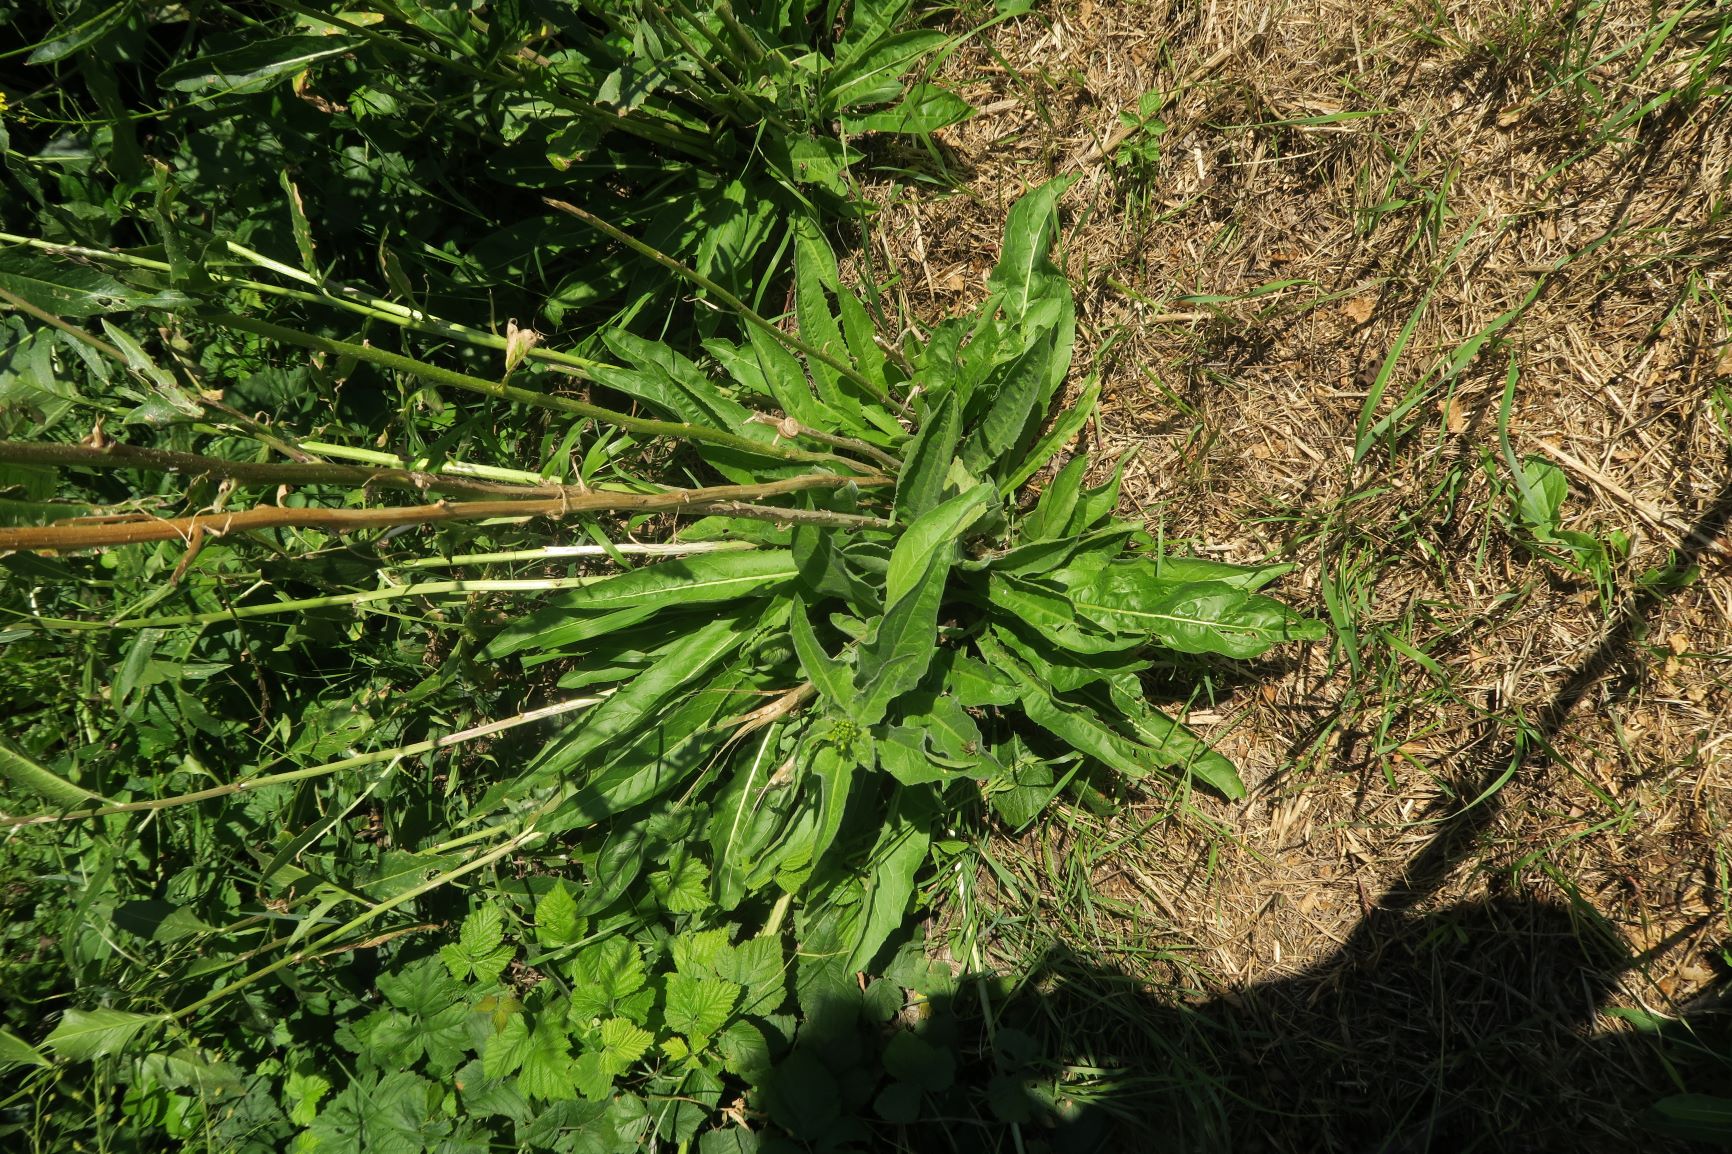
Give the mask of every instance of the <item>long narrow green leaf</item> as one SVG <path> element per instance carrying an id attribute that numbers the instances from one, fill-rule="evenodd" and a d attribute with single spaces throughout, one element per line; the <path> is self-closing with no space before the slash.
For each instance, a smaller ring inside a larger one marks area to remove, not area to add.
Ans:
<path id="1" fill-rule="evenodd" d="M 72 808 L 95 803 L 101 805 L 111 804 L 110 799 L 74 784 L 24 755 L 3 739 L 0 739 L 0 774 L 19 788 L 57 807 Z"/>
<path id="2" fill-rule="evenodd" d="M 494 787 L 477 807 L 476 816 L 500 804 L 523 796 L 538 786 L 573 771 L 582 771 L 585 763 L 620 743 L 633 740 L 671 700 L 742 644 L 752 628 L 734 617 L 722 617 L 697 628 L 666 651 L 663 657 L 605 700 L 566 733 L 546 746 L 523 775 Z"/>
<path id="3" fill-rule="evenodd" d="M 898 521 L 906 525 L 936 506 L 942 498 L 944 483 L 957 447 L 961 426 L 958 400 L 952 391 L 946 394 L 931 411 L 907 451 L 906 463 L 898 475 L 895 497 L 895 514 Z"/>
<path id="4" fill-rule="evenodd" d="M 1202 581 L 1172 585 L 1161 579 L 1152 567 L 1114 566 L 1103 572 L 1094 583 L 1071 594 L 1077 609 L 1101 627 L 1117 633 L 1150 635 L 1165 647 L 1184 653 L 1215 653 L 1242 659 L 1259 656 L 1278 642 L 1321 639 L 1325 635 L 1320 623 L 1302 616 L 1278 601 L 1222 582 Z"/>
<path id="5" fill-rule="evenodd" d="M 1063 279 L 1048 255 L 1057 228 L 1056 207 L 1058 200 L 1074 181 L 1075 176 L 1053 180 L 1023 196 L 1012 208 L 1007 218 L 1000 258 L 989 278 L 989 287 L 997 294 L 1007 315 L 1013 323 L 1025 321 L 1037 299 L 1061 290 L 1068 300 L 1068 286 L 1062 286 Z"/>
<path id="6" fill-rule="evenodd" d="M 796 654 L 805 675 L 815 686 L 823 699 L 846 716 L 854 716 L 856 697 L 847 663 L 829 656 L 819 642 L 808 618 L 808 610 L 803 602 L 796 599 L 790 614 L 790 632 Z"/>
<path id="7" fill-rule="evenodd" d="M 53 1063 L 42 1051 L 10 1031 L 0 1028 L 0 1069 L 21 1065 L 49 1066 Z"/>
<path id="8" fill-rule="evenodd" d="M 858 649 L 856 681 L 859 702 L 855 714 L 862 724 L 872 725 L 883 719 L 892 701 L 920 684 L 931 664 L 936 644 L 938 613 L 950 567 L 948 549 L 931 551 L 924 573 L 887 610 L 874 635 Z"/>
<path id="9" fill-rule="evenodd" d="M 741 663 L 711 679 L 708 684 L 645 727 L 551 815 L 541 824 L 551 833 L 562 829 L 599 822 L 661 797 L 707 763 L 718 746 L 728 738 L 729 729 L 717 723 L 734 714 L 742 696 L 742 686 L 747 670 Z"/>
<path id="10" fill-rule="evenodd" d="M 826 116 L 832 116 L 854 106 L 880 102 L 895 97 L 902 90 L 902 75 L 908 66 L 944 43 L 947 38 L 941 31 L 913 30 L 886 36 L 851 59 L 847 65 L 832 72 L 825 84 L 822 95 Z"/>
<path id="11" fill-rule="evenodd" d="M 1091 375 L 1081 388 L 1076 401 L 1055 420 L 1050 430 L 1036 442 L 1021 465 L 1006 475 L 1000 485 L 1000 493 L 1008 497 L 1038 472 L 1081 432 L 1098 403 L 1102 387 L 1098 375 Z"/>
<path id="12" fill-rule="evenodd" d="M 948 499 L 915 520 L 902 535 L 892 553 L 887 574 L 885 597 L 888 605 L 901 599 L 919 578 L 925 574 L 932 558 L 942 551 L 946 570 L 962 534 L 984 515 L 994 494 L 992 486 L 983 483 Z"/>
<path id="13" fill-rule="evenodd" d="M 1068 462 L 1041 493 L 1034 509 L 1024 519 L 1022 525 L 1022 537 L 1032 543 L 1063 536 L 1076 506 L 1090 461 L 1086 454 L 1079 454 Z"/>
<path id="14" fill-rule="evenodd" d="M 793 553 L 787 550 L 755 550 L 697 555 L 645 566 L 566 594 L 499 633 L 483 653 L 493 659 L 531 648 L 552 648 L 591 635 L 582 624 L 569 621 L 573 614 L 592 615 L 619 612 L 629 614 L 619 622 L 626 626 L 644 618 L 628 616 L 696 605 L 733 601 L 765 592 L 797 574 Z"/>
<path id="15" fill-rule="evenodd" d="M 255 91 L 287 78 L 315 63 L 351 52 L 361 43 L 353 37 L 316 35 L 292 35 L 274 39 L 254 40 L 241 47 L 170 67 L 158 77 L 158 84 L 180 91 L 219 88 L 225 92 Z"/>
<path id="16" fill-rule="evenodd" d="M 1094 708 L 1059 700 L 1015 657 L 989 636 L 978 639 L 983 653 L 995 667 L 1009 674 L 1021 689 L 1021 704 L 1031 720 L 1076 750 L 1136 779 L 1155 769 L 1190 769 L 1204 780 L 1231 798 L 1244 796 L 1236 771 L 1223 772 L 1219 763 L 1204 755 L 1173 728 L 1163 731 L 1152 710 L 1140 717 L 1145 735 L 1157 742 L 1153 746 L 1126 736 L 1109 725 Z"/>
<path id="17" fill-rule="evenodd" d="M 45 1046 L 62 1059 L 77 1060 L 121 1053 L 145 1028 L 169 1021 L 167 1014 L 142 1014 L 103 1008 L 89 1011 L 74 1009 L 67 1010 L 61 1021 L 45 1040 Z"/>
<path id="18" fill-rule="evenodd" d="M 962 449 L 963 461 L 977 474 L 984 475 L 1004 464 L 1004 457 L 1023 437 L 1050 381 L 1055 336 L 1047 331 L 1033 337 L 1022 353 L 996 371 L 989 393 L 975 396 L 975 405 L 985 404 L 986 410 Z"/>

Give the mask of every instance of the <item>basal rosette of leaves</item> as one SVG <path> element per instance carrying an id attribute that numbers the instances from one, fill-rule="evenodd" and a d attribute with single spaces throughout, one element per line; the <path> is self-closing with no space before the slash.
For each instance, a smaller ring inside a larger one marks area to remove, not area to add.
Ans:
<path id="1" fill-rule="evenodd" d="M 93 1131 L 117 1149 L 199 1141 L 226 1149 L 397 1150 L 849 1147 L 923 1115 L 1025 1121 L 1028 1054 L 1005 1048 L 983 1095 L 961 1086 L 940 1027 L 903 1011 L 954 982 L 904 939 L 938 836 L 984 812 L 1023 825 L 1070 782 L 1095 775 L 1243 792 L 1232 765 L 1146 699 L 1150 665 L 1251 657 L 1321 629 L 1258 591 L 1283 571 L 1174 557 L 1116 514 L 1118 474 L 1069 451 L 1099 398 L 1090 381 L 1061 409 L 1076 334 L 1070 288 L 1052 257 L 1061 184 L 1030 192 L 1011 213 L 989 298 L 975 313 L 899 337 L 874 288 L 844 279 L 825 227 L 846 197 L 847 132 L 925 131 L 962 111 L 911 69 L 944 38 L 907 25 L 906 5 L 546 5 L 221 8 L 207 20 L 125 3 L 72 9 L 37 32 L 31 60 L 60 87 L 1 80 L 5 227 L 0 250 L 0 536 L 4 802 L 5 988 L 0 1064 L 19 1087 L 0 1123 L 48 1148 Z M 557 327 L 540 342 L 512 314 Z"/>
<path id="2" fill-rule="evenodd" d="M 885 948 L 906 924 L 935 833 L 983 796 L 1006 819 L 1025 822 L 1076 770 L 1095 765 L 1136 780 L 1154 772 L 1195 781 L 1231 798 L 1243 792 L 1232 764 L 1147 701 L 1139 675 L 1161 654 L 1254 658 L 1279 642 L 1319 637 L 1319 627 L 1256 590 L 1281 572 L 1162 555 L 1139 528 L 1115 518 L 1118 478 L 1087 487 L 1088 458 L 1072 455 L 1027 506 L 1015 496 L 1066 450 L 1094 409 L 1095 386 L 1048 420 L 1069 368 L 1075 326 L 1068 284 L 1049 256 L 1061 184 L 1050 184 L 1015 205 L 985 305 L 887 352 L 821 244 L 797 249 L 795 319 L 804 360 L 757 326 L 739 343 L 708 341 L 709 368 L 664 347 L 614 332 L 607 343 L 621 363 L 596 370 L 598 381 L 690 429 L 790 431 L 753 418 L 773 408 L 825 443 L 873 447 L 893 485 L 862 469 L 852 484 L 803 490 L 771 520 L 704 516 L 676 535 L 673 545 L 728 545 L 589 578 L 489 633 L 475 660 L 533 672 L 547 665 L 584 706 L 559 734 L 423 832 L 425 848 L 397 856 L 398 885 L 364 890 L 360 911 L 330 931 L 300 929 L 302 948 L 169 1012 L 70 1009 L 43 1045 L 62 1060 L 196 1040 L 200 1022 L 257 978 L 309 983 L 293 964 L 410 918 L 417 900 L 492 873 L 456 943 L 415 959 L 406 949 L 373 984 L 385 1003 L 336 1033 L 358 1065 L 301 1052 L 280 1083 L 301 1149 L 346 1149 L 363 1132 L 407 1150 L 507 1140 L 523 1147 L 630 1149 L 640 1139 L 748 1143 L 718 1110 L 743 1092 L 748 1116 L 776 1133 L 827 1148 L 869 1138 L 868 1116 L 908 1121 L 949 1085 L 936 1073 L 878 1081 L 835 1071 L 827 1042 L 868 1010 L 857 976 L 886 968 Z M 754 445 L 695 440 L 687 447 L 723 477 L 745 480 L 811 469 L 803 463 L 751 460 Z M 504 924 L 531 920 L 535 945 L 512 978 Z M 346 887 L 328 882 L 282 890 L 348 915 Z M 332 828 L 323 821 L 282 843 L 268 874 Z M 220 615 L 154 619 L 158 630 L 213 623 Z M 362 774 L 376 787 L 398 772 L 396 759 Z M 493 872 L 513 860 L 530 874 L 513 881 Z M 818 1089 L 837 1107 L 811 1112 Z"/>

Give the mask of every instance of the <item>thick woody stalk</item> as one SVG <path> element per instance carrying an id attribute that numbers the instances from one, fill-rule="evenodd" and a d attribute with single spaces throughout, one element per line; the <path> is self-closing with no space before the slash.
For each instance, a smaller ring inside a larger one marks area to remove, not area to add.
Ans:
<path id="1" fill-rule="evenodd" d="M 855 526 L 879 524 L 875 518 L 816 510 L 782 509 L 753 503 L 762 498 L 821 488 L 888 485 L 890 478 L 817 474 L 754 485 L 717 486 L 643 494 L 628 494 L 569 489 L 556 498 L 446 502 L 431 505 L 362 509 L 262 506 L 248 509 L 175 518 L 137 516 L 81 518 L 43 527 L 0 528 L 0 550 L 71 550 L 180 539 L 190 542 L 203 536 L 272 528 L 306 528 L 340 532 L 442 522 L 496 518 L 551 517 L 604 512 L 698 514 L 715 513 L 764 520 Z"/>

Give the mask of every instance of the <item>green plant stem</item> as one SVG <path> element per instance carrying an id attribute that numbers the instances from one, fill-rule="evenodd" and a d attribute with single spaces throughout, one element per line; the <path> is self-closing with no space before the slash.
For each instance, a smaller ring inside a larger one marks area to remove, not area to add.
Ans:
<path id="1" fill-rule="evenodd" d="M 310 291 L 303 292 L 239 278 L 225 278 L 236 284 L 312 302 L 329 303 L 372 318 L 430 334 L 454 338 L 476 346 L 506 351 L 508 338 L 433 316 L 415 307 L 377 297 L 335 282 L 320 282 L 305 272 L 231 241 L 226 241 L 227 249 L 252 263 L 310 286 Z M 548 364 L 581 379 L 593 380 L 596 370 L 610 367 L 604 363 L 537 346 L 527 350 L 526 359 Z"/>
<path id="2" fill-rule="evenodd" d="M 747 540 L 682 543 L 623 543 L 606 546 L 594 545 L 545 546 L 540 548 L 477 554 L 462 554 L 449 557 L 419 557 L 391 563 L 387 568 L 412 570 L 527 561 L 558 561 L 577 558 L 604 558 L 616 553 L 628 556 L 681 556 L 734 551 L 750 551 L 758 547 Z"/>
<path id="3" fill-rule="evenodd" d="M 299 441 L 298 446 L 310 454 L 349 460 L 390 469 L 406 469 L 418 472 L 430 472 L 453 477 L 469 477 L 501 482 L 511 486 L 545 487 L 562 485 L 559 478 L 538 473 L 476 464 L 468 462 L 447 460 L 434 465 L 428 458 L 420 458 L 411 464 L 396 454 L 316 441 Z"/>
<path id="4" fill-rule="evenodd" d="M 606 694 L 571 699 L 520 713 L 511 717 L 424 741 L 358 755 L 311 767 L 245 779 L 195 792 L 134 802 L 115 803 L 79 811 L 18 816 L 0 815 L 0 829 L 87 820 L 118 814 L 156 811 L 257 790 L 265 787 L 332 775 L 348 770 L 444 750 L 474 739 L 598 704 Z"/>
<path id="5" fill-rule="evenodd" d="M 753 418 L 754 422 L 769 425 L 776 428 L 785 436 L 808 439 L 869 457 L 893 474 L 900 471 L 903 462 L 891 454 L 869 443 L 856 439 L 823 432 L 800 423 L 792 418 L 786 417 L 778 418 L 765 413 Z"/>
<path id="6" fill-rule="evenodd" d="M 836 464 L 870 473 L 866 466 L 832 454 L 808 452 L 723 431 L 682 423 L 637 417 L 569 398 L 542 393 L 457 372 L 373 347 L 323 337 L 252 318 L 228 314 L 201 314 L 203 319 L 223 327 L 247 331 L 279 341 L 347 357 L 416 376 L 435 384 L 461 389 L 520 404 L 549 409 L 602 422 L 652 437 L 659 436 L 720 446 L 774 459 Z"/>
<path id="7" fill-rule="evenodd" d="M 774 325 L 744 302 L 707 277 L 576 205 L 544 196 L 543 202 L 556 209 L 574 216 L 636 252 L 704 289 L 725 305 L 791 349 L 832 368 L 875 399 L 885 403 L 893 403 L 887 392 L 844 361 L 805 343 Z"/>
<path id="8" fill-rule="evenodd" d="M 755 63 L 761 62 L 767 57 L 762 47 L 757 43 L 756 38 L 740 25 L 728 0 L 720 0 L 715 9 L 718 15 L 750 59 Z"/>
<path id="9" fill-rule="evenodd" d="M 784 892 L 778 898 L 759 936 L 764 937 L 773 937 L 779 934 L 791 905 L 793 894 L 789 892 Z"/>
<path id="10" fill-rule="evenodd" d="M 308 303 L 332 305 L 355 314 L 430 335 L 459 340 L 475 346 L 505 350 L 508 340 L 495 334 L 473 328 L 333 282 L 321 284 L 302 270 L 275 260 L 230 240 L 225 247 L 252 263 L 311 286 L 311 292 L 211 270 L 206 273 L 216 283 Z M 165 275 L 173 274 L 169 263 L 131 254 L 58 243 L 0 231 L 0 243 L 22 244 L 43 252 L 147 270 Z M 606 364 L 539 346 L 529 350 L 526 357 L 582 379 L 591 379 L 594 370 Z M 49 323 L 64 328 L 59 319 L 31 311 Z M 80 330 L 70 333 L 81 340 L 88 336 Z"/>
<path id="11" fill-rule="evenodd" d="M 386 912 L 508 856 L 544 835 L 533 824 L 542 815 L 538 811 L 525 827 L 503 844 L 476 858 L 382 902 L 309 943 L 305 948 L 249 973 L 206 997 L 164 1015 L 164 1021 L 177 1022 L 278 971 L 307 959 L 330 952 L 327 948 Z"/>
<path id="12" fill-rule="evenodd" d="M 578 588 L 607 579 L 612 573 L 578 577 L 440 581 L 263 604 L 243 606 L 204 613 L 118 620 L 106 623 L 105 628 L 124 629 L 170 627 L 213 624 L 231 620 L 346 606 L 350 607 L 403 598 L 460 595 L 490 592 L 547 592 Z"/>
<path id="13" fill-rule="evenodd" d="M 131 469 L 150 472 L 219 477 L 249 485 L 305 485 L 328 484 L 492 496 L 558 496 L 563 486 L 541 484 L 532 486 L 494 482 L 399 468 L 376 468 L 315 462 L 240 462 L 190 453 L 145 448 L 112 442 L 100 447 L 79 444 L 0 441 L 0 463 L 97 469 Z"/>

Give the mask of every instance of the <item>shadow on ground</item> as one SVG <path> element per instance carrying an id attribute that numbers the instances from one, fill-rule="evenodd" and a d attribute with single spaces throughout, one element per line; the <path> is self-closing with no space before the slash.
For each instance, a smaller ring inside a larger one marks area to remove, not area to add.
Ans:
<path id="1" fill-rule="evenodd" d="M 1508 710 L 1505 742 L 1460 783 L 1456 808 L 1431 816 L 1433 831 L 1390 892 L 1366 900 L 1365 915 L 1333 954 L 1303 973 L 1190 1003 L 1150 993 L 1141 982 L 1056 948 L 1014 987 L 966 977 L 951 995 L 927 999 L 915 1014 L 863 988 L 855 1010 L 839 1006 L 836 1018 L 857 1028 L 803 1030 L 770 1084 L 769 1115 L 805 1142 L 793 1148 L 933 1150 L 1234 1152 L 1238 1154 L 1462 1154 L 1480 1151 L 1652 1151 L 1698 1148 L 1649 1126 L 1656 1101 L 1683 1092 L 1732 1096 L 1732 1002 L 1725 977 L 1675 1021 L 1610 1008 L 1616 988 L 1677 941 L 1638 954 L 1584 902 L 1563 903 L 1510 889 L 1509 874 L 1496 874 L 1483 900 L 1437 909 L 1435 896 L 1456 867 L 1481 859 L 1509 783 L 1552 772 L 1558 738 L 1584 701 L 1614 702 L 1626 691 L 1648 617 L 1692 572 L 1732 519 L 1731 480 L 1677 543 L 1672 576 L 1627 594 L 1593 645 L 1542 702 Z M 918 975 L 903 975 L 899 985 L 922 990 Z"/>

